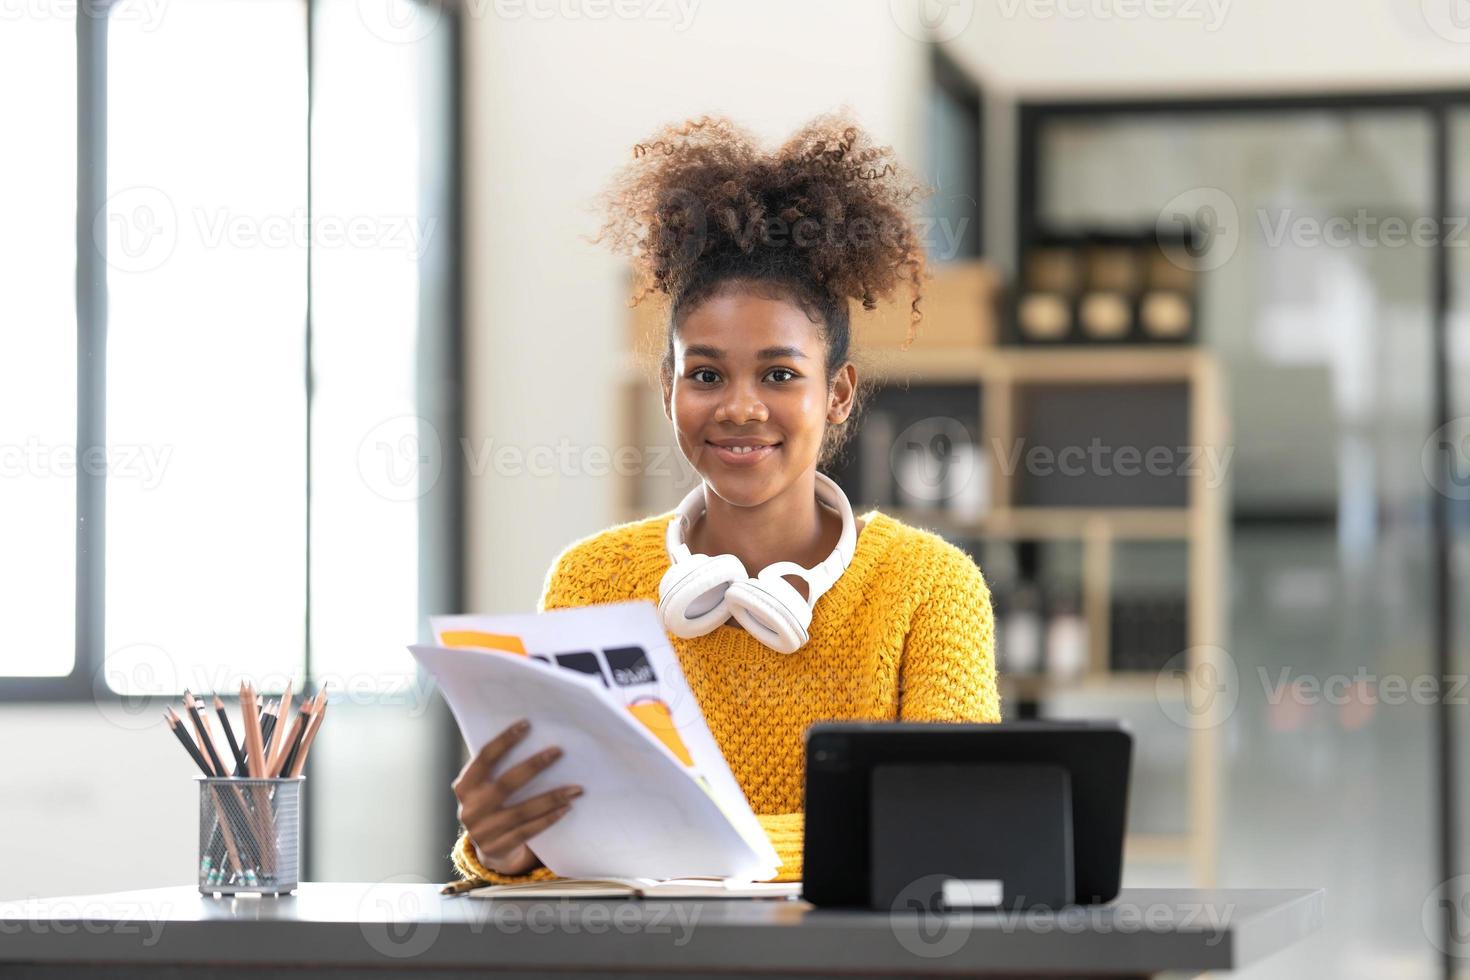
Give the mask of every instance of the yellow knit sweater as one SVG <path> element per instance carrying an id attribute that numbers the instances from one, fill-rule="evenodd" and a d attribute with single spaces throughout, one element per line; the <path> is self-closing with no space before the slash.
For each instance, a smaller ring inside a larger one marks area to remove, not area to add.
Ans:
<path id="1" fill-rule="evenodd" d="M 737 625 L 723 625 L 701 638 L 669 638 L 714 737 L 783 862 L 777 881 L 801 880 L 804 734 L 809 725 L 823 720 L 989 722 L 1001 720 L 994 659 L 994 630 L 989 591 L 979 569 L 966 553 L 938 536 L 875 510 L 865 514 L 850 566 L 815 606 L 807 644 L 791 656 L 769 650 Z M 571 544 L 554 562 L 546 579 L 538 611 L 636 599 L 658 600 L 658 585 L 670 562 L 664 541 L 672 512 L 614 527 Z M 462 832 L 451 857 L 463 876 L 493 882 L 513 882 L 556 877 L 544 867 L 524 876 L 502 876 L 481 866 L 467 835 Z"/>

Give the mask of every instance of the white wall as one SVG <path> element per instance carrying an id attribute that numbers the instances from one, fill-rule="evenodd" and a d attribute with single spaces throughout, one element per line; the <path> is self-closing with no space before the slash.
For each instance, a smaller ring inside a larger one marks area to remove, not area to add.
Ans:
<path id="1" fill-rule="evenodd" d="M 1470 25 L 1459 27 L 1451 17 L 1455 0 L 1055 0 L 958 0 L 944 7 L 939 29 L 951 34 L 966 63 L 996 85 L 1027 95 L 1177 94 L 1293 90 L 1320 91 L 1420 87 L 1460 87 L 1470 82 Z"/>
<path id="2" fill-rule="evenodd" d="M 847 104 L 871 132 L 909 157 L 920 141 L 923 49 L 897 28 L 883 3 L 704 0 L 684 29 L 673 22 L 472 17 L 468 20 L 468 172 L 471 181 L 468 255 L 469 440 L 473 447 L 557 445 L 616 447 L 618 438 L 614 379 L 626 329 L 624 263 L 580 238 L 596 231 L 595 197 L 637 142 L 662 124 L 709 112 L 727 115 L 771 139 L 782 138 L 812 116 Z M 469 483 L 469 605 L 476 611 L 523 610 L 534 604 L 550 561 L 569 541 L 615 523 L 613 482 L 590 477 L 497 477 L 492 468 Z"/>

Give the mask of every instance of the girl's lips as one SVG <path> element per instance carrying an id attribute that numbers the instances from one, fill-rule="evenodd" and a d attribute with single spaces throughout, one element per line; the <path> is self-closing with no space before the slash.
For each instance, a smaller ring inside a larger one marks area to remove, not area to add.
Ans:
<path id="1" fill-rule="evenodd" d="M 747 451 L 740 452 L 711 443 L 707 443 L 718 459 L 730 466 L 751 466 L 756 465 L 770 456 L 778 449 L 781 443 L 753 448 Z"/>

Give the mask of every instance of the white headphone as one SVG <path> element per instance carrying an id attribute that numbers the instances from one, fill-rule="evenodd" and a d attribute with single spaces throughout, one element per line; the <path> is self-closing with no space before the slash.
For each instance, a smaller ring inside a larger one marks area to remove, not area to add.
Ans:
<path id="1" fill-rule="evenodd" d="M 666 543 L 672 563 L 659 584 L 659 611 L 669 632 L 686 639 L 710 633 L 733 615 L 740 624 L 766 646 L 781 653 L 793 653 L 808 641 L 813 605 L 834 584 L 852 560 L 856 539 L 855 523 L 849 500 L 838 485 L 820 472 L 816 472 L 817 495 L 839 511 L 843 527 L 835 552 L 810 570 L 790 561 L 773 563 L 751 579 L 741 561 L 734 555 L 691 554 L 684 537 L 700 514 L 707 511 L 707 489 L 703 483 L 688 494 L 667 526 Z M 808 583 L 809 598 L 804 598 L 784 577 L 797 574 Z"/>

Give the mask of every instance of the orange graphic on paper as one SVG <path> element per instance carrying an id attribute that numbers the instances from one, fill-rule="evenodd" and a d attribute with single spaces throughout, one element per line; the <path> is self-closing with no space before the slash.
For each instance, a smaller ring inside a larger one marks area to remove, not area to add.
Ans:
<path id="1" fill-rule="evenodd" d="M 520 637 L 513 635 L 505 635 L 476 631 L 447 631 L 442 634 L 441 639 L 443 645 L 452 648 L 472 648 L 487 649 L 526 656 L 527 652 Z"/>
<path id="2" fill-rule="evenodd" d="M 666 704 L 659 700 L 650 698 L 640 700 L 628 705 L 628 710 L 666 745 L 685 766 L 692 767 L 694 763 L 690 753 L 674 727 L 670 710 Z"/>

